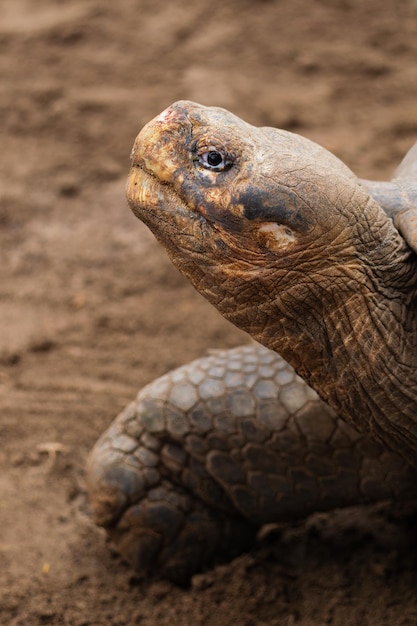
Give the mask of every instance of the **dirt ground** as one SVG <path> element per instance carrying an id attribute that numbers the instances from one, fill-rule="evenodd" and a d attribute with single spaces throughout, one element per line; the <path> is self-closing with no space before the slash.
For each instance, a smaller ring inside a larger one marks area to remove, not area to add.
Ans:
<path id="1" fill-rule="evenodd" d="M 128 211 L 123 194 L 131 146 L 141 125 L 179 97 L 224 106 L 254 124 L 283 127 L 312 138 L 333 151 L 361 176 L 386 178 L 417 137 L 417 0 L 231 0 L 225 3 L 181 0 L 1 0 L 0 5 L 0 323 L 0 626 L 70 625 L 75 626 L 132 625 L 352 626 L 417 625 L 417 552 L 413 531 L 416 516 L 390 505 L 319 516 L 261 539 L 251 553 L 193 578 L 190 589 L 181 589 L 161 580 L 142 580 L 114 554 L 103 533 L 91 521 L 84 485 L 85 460 L 96 438 L 145 383 L 211 348 L 238 345 L 246 337 L 226 323 L 176 272 L 149 233 Z"/>

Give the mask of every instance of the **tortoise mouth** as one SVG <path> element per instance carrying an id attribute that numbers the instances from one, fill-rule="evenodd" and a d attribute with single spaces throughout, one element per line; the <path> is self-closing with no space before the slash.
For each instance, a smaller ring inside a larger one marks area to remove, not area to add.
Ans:
<path id="1" fill-rule="evenodd" d="M 212 232 L 212 226 L 202 215 L 187 204 L 173 188 L 170 183 L 162 182 L 140 164 L 133 164 L 129 174 L 126 192 L 128 203 L 132 211 L 153 233 L 158 240 L 164 245 L 171 257 L 175 250 L 182 250 L 181 255 L 185 253 L 202 253 L 206 246 Z"/>
<path id="2" fill-rule="evenodd" d="M 172 213 L 179 212 L 183 213 L 190 211 L 185 203 L 174 190 L 170 184 L 161 181 L 156 178 L 154 174 L 141 165 L 136 164 L 131 167 L 127 183 L 126 193 L 129 206 L 135 215 L 141 220 L 146 222 L 158 220 L 167 212 Z"/>

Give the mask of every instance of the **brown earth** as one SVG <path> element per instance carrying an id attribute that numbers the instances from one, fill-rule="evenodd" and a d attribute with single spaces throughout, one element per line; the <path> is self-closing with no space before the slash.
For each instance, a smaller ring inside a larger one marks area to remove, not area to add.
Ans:
<path id="1" fill-rule="evenodd" d="M 190 589 L 181 589 L 161 580 L 141 581 L 112 551 L 103 534 L 91 521 L 84 485 L 85 459 L 96 438 L 143 384 L 170 369 L 204 353 L 208 348 L 237 345 L 244 337 L 221 318 L 176 272 L 151 236 L 126 208 L 124 189 L 130 148 L 141 125 L 179 97 L 227 107 L 254 124 L 273 125 L 296 131 L 328 147 L 363 177 L 387 177 L 417 136 L 417 0 L 273 0 L 214 2 L 142 0 L 2 0 L 0 7 L 0 144 L 1 148 L 0 225 L 0 436 L 0 625 L 176 625 L 389 626 L 417 624 L 417 553 L 413 532 L 415 515 L 391 505 L 318 516 L 296 527 L 283 527 L 262 539 L 250 554 L 193 578 Z"/>

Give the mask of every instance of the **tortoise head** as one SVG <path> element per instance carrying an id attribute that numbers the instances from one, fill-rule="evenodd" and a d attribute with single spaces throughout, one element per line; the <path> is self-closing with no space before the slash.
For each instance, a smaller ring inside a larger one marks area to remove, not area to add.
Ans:
<path id="1" fill-rule="evenodd" d="M 279 317 L 277 308 L 290 301 L 295 316 L 328 301 L 334 302 L 334 287 L 344 285 L 351 296 L 354 276 L 360 281 L 364 265 L 392 257 L 403 244 L 389 220 L 347 167 L 334 156 L 311 141 L 282 130 L 254 127 L 224 109 L 203 106 L 180 100 L 145 126 L 138 136 L 132 151 L 132 165 L 127 188 L 128 201 L 135 214 L 146 223 L 165 247 L 174 263 L 223 315 L 265 343 L 265 329 L 271 319 Z"/>

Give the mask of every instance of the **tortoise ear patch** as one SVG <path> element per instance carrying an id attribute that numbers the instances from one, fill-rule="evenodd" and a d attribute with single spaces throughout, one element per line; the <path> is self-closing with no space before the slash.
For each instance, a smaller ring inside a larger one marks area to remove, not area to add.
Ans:
<path id="1" fill-rule="evenodd" d="M 259 225 L 258 234 L 259 239 L 262 245 L 273 251 L 281 252 L 284 251 L 291 246 L 297 241 L 295 234 L 288 226 L 282 224 L 278 224 L 274 222 L 264 222 Z"/>

